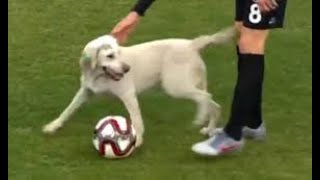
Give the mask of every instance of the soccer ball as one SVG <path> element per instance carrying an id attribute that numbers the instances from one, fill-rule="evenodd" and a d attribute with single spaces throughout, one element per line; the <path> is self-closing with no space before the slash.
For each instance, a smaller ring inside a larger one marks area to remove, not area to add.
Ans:
<path id="1" fill-rule="evenodd" d="M 93 141 L 94 146 L 99 152 L 103 157 L 111 159 L 119 158 L 123 158 L 128 156 L 132 154 L 132 153 L 135 148 L 136 136 L 136 132 L 134 128 L 129 120 L 121 116 L 107 116 L 100 120 L 95 127 Z"/>

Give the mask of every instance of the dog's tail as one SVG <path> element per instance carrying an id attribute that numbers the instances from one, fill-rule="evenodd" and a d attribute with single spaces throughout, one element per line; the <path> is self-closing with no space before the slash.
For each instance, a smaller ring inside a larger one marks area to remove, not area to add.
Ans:
<path id="1" fill-rule="evenodd" d="M 216 45 L 223 44 L 228 42 L 234 38 L 236 34 L 236 29 L 233 27 L 228 27 L 212 35 L 207 35 L 198 37 L 192 40 L 191 45 L 194 48 L 198 50 L 200 50 L 203 48 L 204 48 L 209 45 Z"/>

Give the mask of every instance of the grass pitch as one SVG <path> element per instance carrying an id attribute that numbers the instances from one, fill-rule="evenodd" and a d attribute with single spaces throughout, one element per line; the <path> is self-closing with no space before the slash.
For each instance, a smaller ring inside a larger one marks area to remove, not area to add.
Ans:
<path id="1" fill-rule="evenodd" d="M 269 39 L 266 58 L 266 72 L 264 90 L 264 117 L 268 130 L 268 139 L 265 144 L 248 141 L 242 153 L 237 155 L 223 158 L 204 158 L 194 155 L 190 149 L 192 143 L 205 139 L 191 123 L 195 110 L 195 105 L 189 101 L 172 99 L 158 90 L 149 91 L 139 97 L 146 128 L 145 141 L 143 147 L 135 152 L 131 157 L 123 160 L 107 160 L 98 156 L 91 143 L 93 128 L 98 119 L 109 114 L 127 114 L 121 103 L 106 99 L 96 99 L 83 106 L 75 116 L 56 135 L 49 137 L 41 133 L 42 126 L 57 116 L 69 102 L 79 86 L 79 76 L 78 61 L 82 48 L 88 41 L 109 31 L 126 14 L 135 1 L 127 0 L 96 0 L 92 1 L 60 0 L 9 0 L 8 5 L 9 20 L 8 35 L 9 70 L 8 109 L 9 116 L 8 123 L 8 150 L 9 180 L 54 180 L 58 179 L 69 180 L 107 179 L 114 180 L 213 180 L 302 180 L 311 179 L 312 103 L 312 65 L 311 60 L 312 44 L 311 1 L 296 0 L 288 2 L 286 18 L 286 28 L 272 32 Z M 182 38 L 192 38 L 202 34 L 211 34 L 224 27 L 233 24 L 234 1 L 190 0 L 158 0 L 151 7 L 128 43 L 133 44 L 151 40 L 173 37 Z M 207 65 L 210 92 L 212 92 L 216 101 L 222 105 L 224 122 L 228 118 L 236 72 L 235 50 L 232 44 L 214 48 L 208 48 L 202 53 Z"/>

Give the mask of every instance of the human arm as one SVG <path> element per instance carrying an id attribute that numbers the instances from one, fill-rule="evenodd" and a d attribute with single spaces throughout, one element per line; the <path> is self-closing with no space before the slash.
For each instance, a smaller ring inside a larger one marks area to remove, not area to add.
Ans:
<path id="1" fill-rule="evenodd" d="M 123 19 L 115 26 L 111 32 L 111 36 L 112 35 L 118 40 L 119 44 L 124 44 L 126 41 L 128 36 L 135 28 L 139 22 L 140 18 L 145 15 L 145 13 L 154 1 L 155 0 L 138 0 L 138 1 L 133 7 L 127 16 Z"/>

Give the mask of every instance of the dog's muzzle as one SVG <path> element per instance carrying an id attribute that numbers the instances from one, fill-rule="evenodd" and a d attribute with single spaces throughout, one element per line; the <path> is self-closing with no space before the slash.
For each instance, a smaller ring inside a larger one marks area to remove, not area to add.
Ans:
<path id="1" fill-rule="evenodd" d="M 106 66 L 103 66 L 102 68 L 105 74 L 112 79 L 116 81 L 118 81 L 122 79 L 125 73 L 126 72 L 121 73 L 117 72 Z M 127 72 L 129 71 L 128 69 Z"/>

